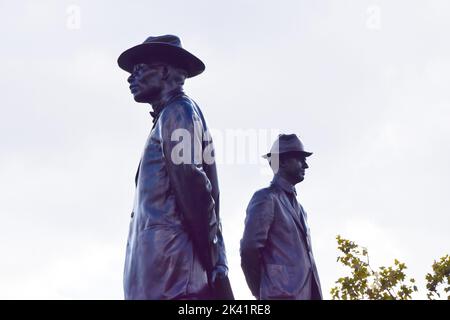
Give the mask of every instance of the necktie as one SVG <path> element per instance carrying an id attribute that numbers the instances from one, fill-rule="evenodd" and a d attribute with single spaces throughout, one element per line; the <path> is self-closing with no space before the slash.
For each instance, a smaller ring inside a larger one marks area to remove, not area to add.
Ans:
<path id="1" fill-rule="evenodd" d="M 288 197 L 293 207 L 299 216 L 299 218 L 304 228 L 305 232 L 307 232 L 307 227 L 303 212 L 298 203 L 296 199 L 295 194 L 291 193 L 288 193 Z"/>

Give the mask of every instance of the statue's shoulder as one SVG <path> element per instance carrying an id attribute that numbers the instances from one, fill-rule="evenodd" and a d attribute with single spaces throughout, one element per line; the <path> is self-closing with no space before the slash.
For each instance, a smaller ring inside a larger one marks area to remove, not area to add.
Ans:
<path id="1" fill-rule="evenodd" d="M 181 95 L 171 100 L 169 104 L 162 110 L 161 115 L 161 119 L 164 123 L 164 121 L 170 118 L 178 118 L 176 119 L 185 118 L 191 118 L 195 113 L 195 105 L 193 101 L 189 97 L 185 95 Z"/>
<path id="2" fill-rule="evenodd" d="M 275 194 L 276 190 L 275 191 L 272 185 L 269 186 L 264 188 L 262 188 L 258 190 L 253 194 L 252 201 L 272 201 L 273 199 L 273 195 Z"/>

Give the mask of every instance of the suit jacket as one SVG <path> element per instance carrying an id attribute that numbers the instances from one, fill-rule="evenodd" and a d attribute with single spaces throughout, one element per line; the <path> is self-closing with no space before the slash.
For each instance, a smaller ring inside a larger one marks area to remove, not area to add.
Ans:
<path id="1" fill-rule="evenodd" d="M 197 104 L 182 92 L 166 97 L 166 103 L 158 115 L 146 142 L 136 177 L 136 190 L 133 210 L 130 223 L 126 252 L 124 274 L 124 287 L 125 299 L 207 299 L 216 297 L 211 290 L 214 285 L 210 282 L 211 272 L 217 264 L 227 265 L 219 213 L 219 191 L 216 167 L 214 159 L 203 158 L 203 154 L 214 155 L 214 148 L 202 113 Z"/>
<path id="2" fill-rule="evenodd" d="M 295 198 L 295 188 L 284 179 L 276 175 L 270 186 L 256 192 L 248 205 L 244 233 L 241 243 L 241 264 L 248 285 L 253 295 L 258 299 L 322 299 L 320 282 L 312 251 L 310 233 L 306 220 L 306 214 Z M 289 196 L 296 201 L 290 201 Z"/>

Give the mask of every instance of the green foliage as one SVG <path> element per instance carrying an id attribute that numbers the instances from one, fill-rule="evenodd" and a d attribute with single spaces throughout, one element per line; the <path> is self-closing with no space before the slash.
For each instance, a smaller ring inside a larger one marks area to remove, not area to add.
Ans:
<path id="1" fill-rule="evenodd" d="M 434 261 L 433 266 L 432 264 L 433 273 L 428 273 L 425 278 L 427 282 L 426 286 L 428 291 L 427 295 L 428 299 L 434 300 L 436 297 L 440 297 L 441 295 L 438 291 L 438 285 L 444 285 L 443 291 L 447 294 L 447 300 L 450 300 L 450 257 L 447 253 L 447 255 L 441 258 L 439 262 Z"/>
<path id="2" fill-rule="evenodd" d="M 338 249 L 342 254 L 336 260 L 351 269 L 351 275 L 346 277 L 339 278 L 336 282 L 337 286 L 331 289 L 332 299 L 353 300 L 369 299 L 374 300 L 406 300 L 411 299 L 412 293 L 417 291 L 415 284 L 415 280 L 411 278 L 407 282 L 404 270 L 407 268 L 405 264 L 395 259 L 393 267 L 380 267 L 377 272 L 371 268 L 367 249 L 359 246 L 354 242 L 345 239 L 337 235 Z"/>
<path id="3" fill-rule="evenodd" d="M 356 244 L 355 242 L 347 240 L 338 235 L 336 238 L 338 243 L 338 249 L 341 254 L 336 260 L 351 269 L 351 275 L 346 277 L 339 278 L 336 282 L 337 285 L 331 289 L 332 299 L 353 300 L 367 299 L 376 300 L 408 300 L 412 298 L 412 293 L 418 291 L 417 287 L 413 278 L 406 281 L 406 276 L 403 270 L 407 269 L 406 265 L 395 259 L 393 267 L 379 267 L 378 271 L 374 271 L 369 264 L 369 257 L 367 249 Z M 442 291 L 447 295 L 447 299 L 450 300 L 450 256 L 447 254 L 437 262 L 435 260 L 432 266 L 432 273 L 428 273 L 425 278 L 427 282 L 426 287 L 428 291 L 427 295 L 428 299 L 440 298 Z"/>

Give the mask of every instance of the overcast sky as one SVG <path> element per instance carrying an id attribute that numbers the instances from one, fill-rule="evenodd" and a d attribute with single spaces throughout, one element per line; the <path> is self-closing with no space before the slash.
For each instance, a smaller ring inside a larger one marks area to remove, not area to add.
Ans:
<path id="1" fill-rule="evenodd" d="M 151 128 L 150 105 L 135 103 L 128 89 L 126 73 L 117 67 L 116 59 L 122 51 L 143 41 L 150 35 L 175 34 L 181 37 L 184 47 L 206 62 L 206 72 L 186 82 L 185 90 L 201 107 L 215 140 L 220 163 L 221 213 L 228 255 L 231 281 L 237 299 L 252 299 L 240 268 L 239 243 L 244 225 L 245 209 L 254 191 L 269 184 L 271 177 L 264 162 L 251 160 L 269 150 L 273 132 L 297 133 L 312 153 L 305 180 L 297 186 L 298 198 L 308 213 L 314 251 L 325 298 L 330 298 L 329 290 L 338 278 L 347 274 L 337 263 L 336 234 L 351 239 L 368 248 L 373 266 L 392 264 L 395 257 L 408 265 L 407 273 L 418 281 L 421 293 L 415 297 L 425 297 L 424 277 L 433 261 L 450 252 L 450 166 L 450 1 L 382 0 L 202 1 L 131 1 L 113 5 L 111 1 L 24 1 L 0 0 L 0 73 L 1 102 L 0 133 L 0 299 L 123 299 L 122 278 L 127 234 L 134 193 L 134 177 L 146 138 Z M 258 147 L 238 162 L 239 147 L 234 147 L 232 135 L 244 136 L 258 133 Z"/>

